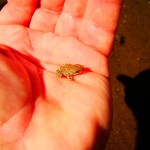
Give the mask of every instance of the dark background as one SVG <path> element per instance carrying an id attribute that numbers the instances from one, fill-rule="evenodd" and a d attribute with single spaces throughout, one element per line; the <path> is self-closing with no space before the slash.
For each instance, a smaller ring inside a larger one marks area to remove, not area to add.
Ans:
<path id="1" fill-rule="evenodd" d="M 150 122 L 149 124 L 150 116 L 150 0 L 124 0 L 121 17 L 116 36 L 114 44 L 113 52 L 109 58 L 110 62 L 110 80 L 112 85 L 113 105 L 113 124 L 112 129 L 109 140 L 107 145 L 106 150 L 150 150 Z M 0 0 L 0 6 L 4 2 L 7 0 Z"/>
<path id="2" fill-rule="evenodd" d="M 117 32 L 113 50 L 112 54 L 109 58 L 110 62 L 110 78 L 112 86 L 113 104 L 113 124 L 112 129 L 109 140 L 106 150 L 150 150 L 150 122 L 149 124 L 150 116 L 150 0 L 124 0 L 121 17 Z"/>

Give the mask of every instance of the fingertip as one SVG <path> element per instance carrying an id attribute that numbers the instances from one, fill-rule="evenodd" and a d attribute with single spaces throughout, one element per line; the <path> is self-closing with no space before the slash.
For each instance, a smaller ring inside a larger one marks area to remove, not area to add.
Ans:
<path id="1" fill-rule="evenodd" d="M 13 24 L 28 26 L 31 20 L 31 19 L 36 7 L 37 7 L 38 1 L 39 0 L 27 0 L 29 1 L 23 0 L 19 1 L 15 0 L 8 0 L 8 3 L 3 8 L 0 13 L 0 24 L 6 24 L 4 25 Z"/>

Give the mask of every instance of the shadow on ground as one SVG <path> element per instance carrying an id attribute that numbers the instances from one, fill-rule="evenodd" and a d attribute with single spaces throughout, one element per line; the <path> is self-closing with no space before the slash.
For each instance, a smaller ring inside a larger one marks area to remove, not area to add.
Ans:
<path id="1" fill-rule="evenodd" d="M 120 81 L 125 85 L 125 101 L 127 105 L 132 111 L 137 121 L 137 129 L 136 146 L 136 150 L 150 150 L 150 144 L 149 140 L 150 132 L 150 124 L 149 120 L 150 108 L 150 69 L 148 70 L 146 70 L 140 73 L 134 78 L 124 75 L 120 75 L 116 78 Z"/>

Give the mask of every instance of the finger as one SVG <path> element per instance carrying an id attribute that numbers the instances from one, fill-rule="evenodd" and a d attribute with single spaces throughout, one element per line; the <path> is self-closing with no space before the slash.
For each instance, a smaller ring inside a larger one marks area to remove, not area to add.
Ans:
<path id="1" fill-rule="evenodd" d="M 55 30 L 57 34 L 65 36 L 63 35 L 70 35 L 68 36 L 74 35 L 72 36 L 77 36 L 77 30 L 81 20 L 82 16 L 84 15 L 87 3 L 87 0 L 75 0 L 77 1 L 71 0 L 66 0 L 65 3 L 63 11 L 58 21 L 56 26 L 56 30 Z"/>
<path id="2" fill-rule="evenodd" d="M 35 29 L 41 31 L 50 32 L 54 31 L 55 27 L 57 21 L 61 11 L 62 11 L 64 3 L 65 0 L 41 0 L 40 4 L 40 8 L 36 10 L 36 11 L 33 16 L 32 21 L 30 25 L 30 28 Z"/>
<path id="3" fill-rule="evenodd" d="M 38 3 L 38 0 L 19 0 L 21 1 L 17 0 L 8 0 L 8 2 L 5 6 L 0 13 L 0 24 L 17 24 L 27 26 L 29 25 L 30 21 L 35 10 Z"/>
<path id="4" fill-rule="evenodd" d="M 81 26 L 79 33 L 79 39 L 97 49 L 102 53 L 106 55 L 108 55 L 112 46 L 113 41 L 115 32 L 118 22 L 120 12 L 121 8 L 122 0 L 89 0 L 88 2 L 86 11 L 84 17 L 82 21 Z"/>
<path id="5" fill-rule="evenodd" d="M 63 5 L 65 1 L 66 0 L 41 0 L 40 6 L 43 8 L 49 9 L 56 12 L 61 12 L 63 7 Z"/>

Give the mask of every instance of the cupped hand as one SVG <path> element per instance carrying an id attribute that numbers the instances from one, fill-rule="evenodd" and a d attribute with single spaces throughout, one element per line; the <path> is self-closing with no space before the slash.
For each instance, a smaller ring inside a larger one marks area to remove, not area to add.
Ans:
<path id="1" fill-rule="evenodd" d="M 109 81 L 109 73 L 107 56 L 110 54 L 119 17 L 121 6 L 121 0 L 40 0 L 23 0 L 19 1 L 15 0 L 9 0 L 0 13 L 0 104 L 0 150 L 19 150 L 78 150 L 103 149 L 106 145 L 110 130 L 112 115 L 112 106 Z M 55 72 L 61 65 L 66 63 L 75 64 L 80 64 L 84 66 L 83 73 L 75 76 L 73 81 L 63 78 L 58 77 Z"/>

